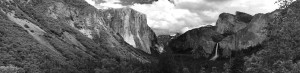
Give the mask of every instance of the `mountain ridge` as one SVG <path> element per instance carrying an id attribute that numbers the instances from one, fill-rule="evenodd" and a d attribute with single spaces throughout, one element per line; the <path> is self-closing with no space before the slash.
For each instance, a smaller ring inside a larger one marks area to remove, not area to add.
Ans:
<path id="1" fill-rule="evenodd" d="M 2 26 L 6 28 L 12 28 L 0 30 L 3 34 L 1 36 L 4 44 L 9 44 L 7 45 L 2 45 L 7 51 L 11 51 L 11 53 L 3 51 L 1 53 L 4 58 L 0 60 L 0 67 L 11 66 L 16 67 L 22 72 L 30 72 L 28 73 L 36 72 L 41 73 L 46 72 L 55 73 L 59 72 L 76 73 L 105 72 L 131 72 L 133 68 L 140 71 L 151 72 L 151 69 L 144 69 L 149 64 L 155 64 L 156 60 L 151 53 L 157 52 L 156 37 L 154 33 L 146 23 L 145 15 L 133 10 L 129 8 L 117 9 L 99 10 L 85 2 L 84 0 L 30 0 L 26 1 L 20 0 L 5 0 L 0 2 L 0 13 Z M 136 47 L 126 40 L 126 36 L 123 35 L 128 35 L 133 36 Z M 128 26 L 132 29 L 127 28 L 115 30 L 122 26 Z M 110 13 L 118 13 L 110 15 L 116 15 L 111 18 L 108 18 Z M 120 31 L 136 32 L 133 34 L 125 33 Z M 131 15 L 131 19 L 122 19 Z M 9 49 L 10 45 L 14 45 L 13 49 Z M 114 22 L 110 24 L 108 20 L 112 20 Z M 19 38 L 21 39 L 21 41 L 13 41 Z M 35 52 L 35 50 L 42 51 L 41 53 Z M 15 39 L 7 39 L 13 37 L 16 36 Z M 18 56 L 21 52 L 24 56 Z M 9 35 L 9 30 L 13 34 Z M 28 63 L 24 61 L 33 61 Z M 119 25 L 113 25 L 113 23 L 118 24 Z M 11 41 L 11 44 L 6 42 Z M 23 33 L 21 34 L 14 34 L 16 33 Z M 25 38 L 21 36 L 27 36 Z M 29 43 L 27 45 L 23 43 Z M 27 59 L 25 60 L 19 60 L 21 59 Z M 22 40 L 27 40 L 27 42 Z"/>

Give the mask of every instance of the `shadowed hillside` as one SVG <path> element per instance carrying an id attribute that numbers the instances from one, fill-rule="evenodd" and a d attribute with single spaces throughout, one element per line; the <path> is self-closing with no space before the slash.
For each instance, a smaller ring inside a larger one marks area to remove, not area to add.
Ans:
<path id="1" fill-rule="evenodd" d="M 0 38 L 0 72 L 41 73 L 109 73 L 144 72 L 151 72 L 155 71 L 150 64 L 154 64 L 158 61 L 150 54 L 158 52 L 155 44 L 157 44 L 156 40 L 156 36 L 152 30 L 147 26 L 145 15 L 138 12 L 132 9 L 128 8 L 117 9 L 99 10 L 90 5 L 83 0 L 2 0 L 0 3 Z"/>

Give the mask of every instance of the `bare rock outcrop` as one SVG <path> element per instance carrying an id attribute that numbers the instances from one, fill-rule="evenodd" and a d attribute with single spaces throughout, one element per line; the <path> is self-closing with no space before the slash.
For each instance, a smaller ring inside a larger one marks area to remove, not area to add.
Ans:
<path id="1" fill-rule="evenodd" d="M 108 26 L 119 35 L 123 37 L 124 41 L 136 48 L 140 49 L 150 54 L 151 54 L 151 50 L 149 49 L 155 49 L 155 46 L 158 45 L 157 42 L 155 33 L 152 30 L 147 24 L 147 20 L 146 15 L 138 12 L 130 8 L 124 8 L 120 9 L 109 9 L 104 11 L 104 19 L 106 22 L 107 23 L 106 26 Z"/>
<path id="2" fill-rule="evenodd" d="M 219 15 L 219 18 L 216 23 L 216 31 L 222 34 L 229 35 L 235 33 L 244 28 L 247 26 L 247 22 L 248 23 L 252 20 L 252 16 L 248 14 L 241 12 L 236 12 L 236 15 L 231 14 L 227 13 L 223 13 Z"/>
<path id="3" fill-rule="evenodd" d="M 275 12 L 264 14 L 258 14 L 254 15 L 253 19 L 249 22 L 245 28 L 241 30 L 236 33 L 225 38 L 219 43 L 221 48 L 225 49 L 226 50 L 234 50 L 236 51 L 244 49 L 248 49 L 250 47 L 254 47 L 260 44 L 262 44 L 262 42 L 268 39 L 267 35 L 267 31 L 268 32 L 266 28 L 271 21 L 278 15 L 278 11 L 273 11 Z"/>
<path id="4" fill-rule="evenodd" d="M 174 53 L 191 54 L 195 54 L 197 56 L 201 56 L 208 57 L 212 52 L 216 44 L 216 42 L 222 40 L 219 38 L 223 38 L 223 36 L 219 33 L 215 31 L 214 30 L 215 27 L 213 26 L 209 26 L 207 27 L 202 27 L 188 31 L 185 33 L 174 39 L 172 39 L 168 46 Z"/>

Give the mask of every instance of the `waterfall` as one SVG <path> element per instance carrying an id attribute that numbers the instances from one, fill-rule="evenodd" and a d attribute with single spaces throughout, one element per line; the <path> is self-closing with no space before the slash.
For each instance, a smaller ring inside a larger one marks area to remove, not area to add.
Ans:
<path id="1" fill-rule="evenodd" d="M 215 55 L 209 60 L 213 60 L 213 61 L 217 59 L 219 57 L 218 52 L 218 44 L 219 46 L 218 42 L 215 49 Z"/>

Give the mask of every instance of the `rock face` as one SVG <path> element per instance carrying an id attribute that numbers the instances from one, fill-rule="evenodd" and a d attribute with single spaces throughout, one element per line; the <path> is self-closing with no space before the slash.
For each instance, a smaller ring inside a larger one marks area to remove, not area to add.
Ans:
<path id="1" fill-rule="evenodd" d="M 181 34 L 178 34 L 180 33 L 173 35 L 175 36 L 167 35 L 159 35 L 157 38 L 158 44 L 159 42 L 160 47 L 162 47 L 160 50 L 161 53 L 165 52 L 167 52 L 165 51 L 170 49 L 165 49 L 163 48 L 168 46 L 170 41 L 173 39 L 174 39 Z"/>
<path id="2" fill-rule="evenodd" d="M 236 12 L 236 15 L 225 13 L 220 14 L 219 18 L 216 25 L 216 31 L 222 34 L 225 38 L 220 41 L 219 44 L 220 48 L 224 49 L 223 50 L 223 55 L 227 55 L 228 56 L 231 54 L 230 51 L 234 50 L 236 51 L 249 48 L 250 47 L 254 47 L 260 44 L 265 40 L 267 39 L 266 33 L 266 29 L 265 29 L 268 25 L 268 21 L 269 23 L 272 19 L 272 15 L 275 15 L 273 14 L 257 14 L 253 16 L 242 12 Z"/>
<path id="3" fill-rule="evenodd" d="M 268 32 L 266 28 L 280 12 L 276 12 L 265 14 L 257 14 L 253 16 L 241 12 L 237 12 L 236 15 L 226 13 L 222 13 L 219 17 L 218 21 L 216 26 L 204 27 L 197 28 L 189 31 L 172 40 L 166 48 L 167 53 L 170 49 L 173 53 L 165 55 L 167 56 L 162 58 L 168 63 L 161 63 L 167 66 L 166 70 L 173 70 L 169 72 L 176 73 L 176 70 L 183 69 L 188 66 L 193 66 L 189 67 L 189 71 L 194 69 L 198 70 L 201 68 L 206 68 L 204 70 L 216 69 L 215 70 L 219 69 L 232 70 L 229 72 L 235 73 L 235 72 L 239 73 L 245 62 L 245 57 L 257 52 L 261 48 L 261 44 L 268 39 Z M 168 56 L 172 60 L 174 59 L 175 61 L 169 61 Z M 226 67 L 230 65 L 231 67 L 226 69 Z M 200 66 L 199 68 L 195 68 L 195 66 Z M 209 73 L 211 71 L 205 71 Z"/>
<path id="4" fill-rule="evenodd" d="M 188 31 L 185 33 L 181 35 L 175 39 L 171 40 L 171 41 L 168 46 L 174 53 L 179 53 L 186 54 L 190 53 L 195 54 L 199 56 L 203 56 L 208 57 L 210 53 L 211 55 L 217 41 L 220 41 L 219 37 L 220 38 L 224 37 L 219 33 L 215 31 L 214 30 L 215 27 L 213 26 L 209 26 L 207 27 L 202 27 Z"/>
<path id="5" fill-rule="evenodd" d="M 249 24 L 246 25 L 248 26 L 239 31 L 235 34 L 225 38 L 220 43 L 221 48 L 235 50 L 247 49 L 249 47 L 253 47 L 257 45 L 262 43 L 263 41 L 267 39 L 267 32 L 266 27 L 267 27 L 269 22 L 273 19 L 271 16 L 273 14 L 256 14 Z"/>
<path id="6" fill-rule="evenodd" d="M 185 51 L 191 52 L 196 54 L 195 49 L 199 50 L 203 48 L 204 52 L 196 52 L 199 53 L 197 54 L 202 53 L 210 55 L 215 47 L 216 43 L 219 43 L 219 47 L 223 50 L 218 52 L 223 52 L 222 54 L 230 57 L 231 51 L 238 51 L 243 49 L 247 49 L 250 47 L 254 47 L 260 44 L 267 39 L 267 33 L 266 28 L 271 20 L 276 17 L 276 12 L 272 13 L 264 14 L 257 14 L 253 16 L 250 15 L 242 12 L 236 12 L 236 15 L 225 13 L 220 14 L 219 18 L 215 27 L 215 29 L 207 29 L 207 27 L 203 27 L 199 28 L 189 31 L 175 39 L 170 42 L 169 46 L 173 51 L 178 52 L 182 51 L 187 52 Z"/>
<path id="7" fill-rule="evenodd" d="M 170 42 L 172 38 L 175 38 L 173 36 L 167 35 L 160 35 L 156 38 L 158 39 L 158 43 L 163 46 L 167 46 L 169 42 Z"/>
<path id="8" fill-rule="evenodd" d="M 297 36 L 299 33 L 299 13 L 300 1 L 298 0 L 284 9 L 279 9 L 267 14 L 257 14 L 253 16 L 247 14 L 241 13 L 236 13 L 236 15 L 228 14 L 220 14 L 219 24 L 216 25 L 217 29 L 216 31 L 221 33 L 226 38 L 222 38 L 221 41 L 216 41 L 218 45 L 215 51 L 214 49 L 215 55 L 210 57 L 210 59 L 215 61 L 210 61 L 206 59 L 200 58 L 196 58 L 185 59 L 193 56 L 185 53 L 183 54 L 176 53 L 169 56 L 163 57 L 163 60 L 168 60 L 164 63 L 166 72 L 174 73 L 189 72 L 185 70 L 193 71 L 194 69 L 198 70 L 202 68 L 205 70 L 198 72 L 205 73 L 211 73 L 210 71 L 217 71 L 219 69 L 225 69 L 221 72 L 238 73 L 244 73 L 251 72 L 249 73 L 266 72 L 282 72 L 282 69 L 286 69 L 288 67 L 296 65 L 299 61 L 299 50 L 295 48 L 298 47 L 299 42 L 298 41 L 299 36 Z M 193 52 L 194 49 L 185 49 L 185 47 L 175 48 L 179 45 L 185 45 L 187 44 L 182 43 L 173 44 L 173 45 L 169 47 L 176 47 L 172 50 L 176 51 L 180 50 L 184 52 Z M 177 39 L 171 40 L 173 41 L 183 39 L 181 42 L 185 42 L 187 34 L 194 30 L 192 30 L 182 35 Z M 192 34 L 188 36 L 194 36 L 208 32 L 212 31 L 207 31 L 197 34 Z M 192 40 L 199 40 L 203 36 L 198 36 L 197 38 L 193 38 Z M 238 26 L 241 25 L 235 22 L 241 22 L 243 25 L 242 29 Z M 287 71 L 299 70 L 296 67 L 291 69 Z M 283 65 L 276 65 L 280 61 Z M 188 46 L 195 43 L 190 43 L 186 46 Z M 230 31 L 230 34 L 229 34 L 225 31 Z M 208 42 L 211 40 L 203 40 Z M 290 63 L 286 65 L 282 63 Z M 221 54 L 218 52 L 224 52 Z M 219 56 L 219 59 L 215 58 Z M 191 62 L 195 60 L 197 62 Z M 221 73 L 220 71 L 215 73 Z M 209 71 L 204 71 L 206 70 L 211 70 Z M 199 32 L 202 30 L 198 30 Z M 197 63 L 201 63 L 197 65 Z M 199 66 L 201 67 L 194 67 Z M 226 62 L 227 63 L 221 63 Z"/>
<path id="9" fill-rule="evenodd" d="M 121 35 L 125 41 L 134 47 L 142 50 L 150 54 L 151 54 L 150 48 L 154 49 L 156 44 L 157 45 L 158 45 L 156 39 L 157 41 L 156 36 L 154 32 L 152 30 L 147 24 L 147 20 L 145 14 L 142 14 L 132 9 L 128 8 L 124 8 L 122 9 L 113 9 L 105 10 L 104 13 L 105 18 L 103 19 L 107 22 L 107 26 L 108 26 L 119 35 Z"/>
<path id="10" fill-rule="evenodd" d="M 250 20 L 251 22 L 252 17 L 251 15 L 244 13 L 240 12 L 236 12 L 236 15 L 234 15 L 227 13 L 223 13 L 219 15 L 219 18 L 216 23 L 216 31 L 222 34 L 224 34 L 229 35 L 237 32 L 242 29 L 246 27 L 247 23 L 249 23 Z"/>
<path id="11" fill-rule="evenodd" d="M 121 71 L 113 69 L 124 69 L 122 68 L 117 68 L 123 66 L 117 65 L 124 62 L 131 61 L 137 63 L 152 63 L 154 59 L 148 53 L 152 53 L 151 50 L 156 52 L 156 36 L 152 30 L 147 25 L 146 19 L 145 15 L 137 12 L 129 8 L 120 9 L 98 10 L 84 1 L 84 0 L 8 0 L 2 0 L 0 3 L 0 37 L 0 45 L 1 49 L 0 56 L 0 66 L 6 66 L 11 65 L 19 67 L 29 73 L 37 72 L 38 73 L 49 72 L 58 73 L 56 72 L 75 73 L 87 73 L 99 71 L 102 72 L 110 72 Z M 131 64 L 130 62 L 123 65 Z"/>
<path id="12" fill-rule="evenodd" d="M 253 18 L 253 16 L 249 14 L 242 12 L 237 11 L 236 14 L 237 21 L 240 21 L 246 23 L 250 23 Z"/>
<path id="13" fill-rule="evenodd" d="M 239 31 L 233 35 L 231 35 L 225 38 L 219 43 L 221 48 L 222 48 L 227 51 L 222 53 L 225 55 L 230 55 L 231 53 L 229 52 L 233 50 L 237 51 L 245 49 L 248 49 L 250 47 L 254 47 L 260 45 L 258 44 L 262 44 L 262 42 L 268 39 L 267 35 L 267 31 L 268 32 L 266 28 L 271 21 L 273 21 L 276 17 L 280 11 L 274 11 L 274 12 L 266 14 L 256 14 L 253 18 L 250 23 L 248 23 L 246 27 L 243 29 Z"/>
<path id="14" fill-rule="evenodd" d="M 99 10 L 94 11 L 88 10 L 83 11 L 83 15 L 77 13 L 81 13 L 80 11 L 70 8 L 72 10 L 68 10 L 68 7 L 60 3 L 56 3 L 55 5 L 49 7 L 49 11 L 45 13 L 50 17 L 54 18 L 70 18 L 68 19 L 64 19 L 66 23 L 72 26 L 91 39 L 102 42 L 106 42 L 110 44 L 112 45 L 110 46 L 116 46 L 112 44 L 114 44 L 118 45 L 117 40 L 110 37 L 119 37 L 118 41 L 119 40 L 123 39 L 125 41 L 129 44 L 136 48 L 140 49 L 150 54 L 151 54 L 150 47 L 155 48 L 151 46 L 158 44 L 156 42 L 156 36 L 155 34 L 150 28 L 147 24 L 146 17 L 145 15 L 138 12 L 134 10 L 129 8 L 117 9 Z M 88 11 L 90 12 L 85 12 Z"/>

